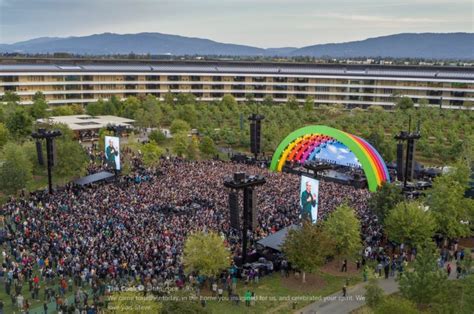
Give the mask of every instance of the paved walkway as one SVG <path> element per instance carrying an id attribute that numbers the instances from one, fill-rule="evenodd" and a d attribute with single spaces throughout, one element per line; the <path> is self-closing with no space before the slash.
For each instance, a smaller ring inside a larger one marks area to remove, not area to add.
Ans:
<path id="1" fill-rule="evenodd" d="M 365 303 L 365 287 L 369 282 L 364 282 L 354 286 L 350 286 L 347 290 L 346 298 L 342 296 L 342 286 L 341 288 L 341 292 L 335 293 L 329 296 L 323 298 L 323 300 L 315 302 L 295 312 L 295 314 L 346 314 L 364 305 Z M 383 289 L 385 294 L 391 294 L 397 292 L 399 289 L 399 285 L 392 276 L 387 279 L 383 278 L 378 279 L 378 286 Z M 448 279 L 452 280 L 456 279 L 455 262 L 450 262 L 452 268 L 452 272 Z M 444 268 L 446 270 L 446 264 Z"/>

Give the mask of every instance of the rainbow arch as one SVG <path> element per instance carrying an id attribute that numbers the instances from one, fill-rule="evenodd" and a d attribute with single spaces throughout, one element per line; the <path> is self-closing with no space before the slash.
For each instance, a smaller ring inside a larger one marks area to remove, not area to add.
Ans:
<path id="1" fill-rule="evenodd" d="M 390 182 L 388 170 L 384 161 L 376 149 L 363 139 L 359 137 L 331 127 L 320 125 L 314 126 L 307 126 L 294 131 L 287 136 L 278 146 L 272 158 L 270 169 L 274 171 L 281 171 L 286 162 L 301 163 L 314 159 L 316 154 L 327 145 L 331 143 L 338 142 L 344 145 L 353 153 L 360 163 L 367 179 L 369 191 L 375 191 L 383 182 Z"/>

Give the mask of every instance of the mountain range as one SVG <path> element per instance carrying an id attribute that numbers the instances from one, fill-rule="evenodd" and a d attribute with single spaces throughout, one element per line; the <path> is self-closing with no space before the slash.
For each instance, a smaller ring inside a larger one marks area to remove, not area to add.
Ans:
<path id="1" fill-rule="evenodd" d="M 294 47 L 274 48 L 262 48 L 245 45 L 223 43 L 205 39 L 158 33 L 119 34 L 111 33 L 104 33 L 86 36 L 70 37 L 42 37 L 11 44 L 0 44 L 0 53 L 12 53 L 17 52 L 30 54 L 63 52 L 82 55 L 104 55 L 133 53 L 137 54 L 168 55 L 180 56 L 184 55 L 243 56 L 275 56 L 294 57 L 299 56 L 345 58 L 367 57 L 402 58 L 444 59 L 455 59 L 474 60 L 474 33 L 405 33 L 378 37 L 357 41 L 338 43 L 320 44 L 298 48 Z"/>

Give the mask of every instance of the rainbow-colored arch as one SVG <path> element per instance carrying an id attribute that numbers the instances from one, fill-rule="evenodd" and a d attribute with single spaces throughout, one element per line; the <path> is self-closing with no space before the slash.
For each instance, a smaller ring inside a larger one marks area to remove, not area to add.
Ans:
<path id="1" fill-rule="evenodd" d="M 376 191 L 379 186 L 384 182 L 390 182 L 388 170 L 384 161 L 376 149 L 363 139 L 357 136 L 330 127 L 319 125 L 314 126 L 309 126 L 301 128 L 289 134 L 278 146 L 272 158 L 270 169 L 274 171 L 281 171 L 286 162 L 294 162 L 303 163 L 308 160 L 312 160 L 320 148 L 329 142 L 338 141 L 344 145 L 356 156 L 363 168 L 368 184 L 369 191 Z"/>

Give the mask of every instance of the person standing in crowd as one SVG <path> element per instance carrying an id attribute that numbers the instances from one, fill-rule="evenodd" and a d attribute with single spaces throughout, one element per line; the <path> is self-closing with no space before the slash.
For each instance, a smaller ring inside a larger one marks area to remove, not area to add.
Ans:
<path id="1" fill-rule="evenodd" d="M 344 259 L 341 269 L 341 272 L 347 272 L 347 259 Z"/>
<path id="2" fill-rule="evenodd" d="M 365 266 L 364 270 L 363 271 L 363 279 L 365 283 L 368 279 L 368 275 L 369 269 L 368 271 L 368 266 Z"/>
<path id="3" fill-rule="evenodd" d="M 389 261 L 385 262 L 384 269 L 385 280 L 386 279 L 390 278 L 389 277 L 390 268 L 390 264 Z"/>
<path id="4" fill-rule="evenodd" d="M 251 290 L 247 290 L 245 293 L 244 297 L 245 299 L 245 305 L 248 307 L 250 307 L 251 299 L 252 295 L 250 291 Z"/>

